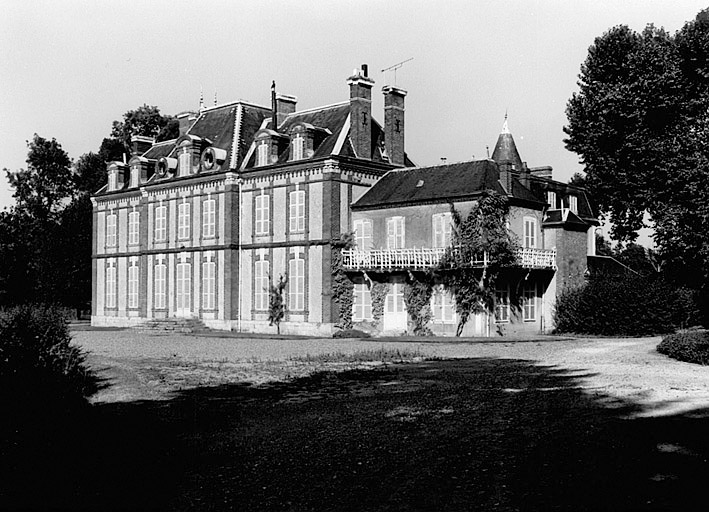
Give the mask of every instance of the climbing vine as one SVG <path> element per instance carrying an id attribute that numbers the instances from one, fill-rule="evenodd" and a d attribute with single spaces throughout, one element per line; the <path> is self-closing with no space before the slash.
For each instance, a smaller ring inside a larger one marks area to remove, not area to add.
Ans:
<path id="1" fill-rule="evenodd" d="M 342 250 L 350 248 L 354 246 L 354 237 L 352 233 L 345 233 L 337 240 L 333 240 L 332 245 L 332 286 L 333 300 L 337 304 L 338 310 L 337 320 L 334 326 L 344 329 L 352 329 L 352 314 L 354 299 L 354 285 L 345 272 L 343 266 Z"/>
<path id="2" fill-rule="evenodd" d="M 422 280 L 418 280 L 410 275 L 410 280 L 405 284 L 403 296 L 407 311 L 411 319 L 413 334 L 419 336 L 428 336 L 433 334 L 428 325 L 432 317 L 430 302 L 433 290 L 431 278 L 428 276 Z"/>
<path id="3" fill-rule="evenodd" d="M 453 221 L 453 244 L 446 251 L 437 269 L 437 274 L 444 287 L 450 291 L 455 298 L 455 305 L 459 320 L 456 335 L 460 335 L 470 316 L 481 312 L 494 313 L 496 284 L 499 273 L 502 267 L 514 264 L 519 243 L 507 228 L 506 223 L 509 211 L 509 203 L 506 197 L 491 191 L 486 191 L 474 205 L 465 220 L 451 203 L 451 210 Z"/>
<path id="4" fill-rule="evenodd" d="M 386 296 L 389 292 L 390 287 L 389 283 L 373 282 L 370 286 L 370 291 L 373 323 L 378 326 L 380 321 L 383 316 Z"/>
<path id="5" fill-rule="evenodd" d="M 286 308 L 284 298 L 284 291 L 287 285 L 287 277 L 280 275 L 278 280 L 275 284 L 271 279 L 269 285 L 269 325 L 276 325 L 278 334 L 280 335 L 280 324 L 285 316 Z"/>

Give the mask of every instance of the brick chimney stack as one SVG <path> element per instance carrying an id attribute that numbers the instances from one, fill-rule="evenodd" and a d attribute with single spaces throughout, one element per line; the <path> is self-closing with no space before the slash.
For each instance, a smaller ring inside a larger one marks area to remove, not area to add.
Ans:
<path id="1" fill-rule="evenodd" d="M 404 101 L 407 91 L 393 86 L 385 86 L 382 90 L 384 94 L 385 136 L 385 143 L 387 153 L 390 163 L 401 166 L 405 166 L 405 143 L 404 130 L 405 126 L 404 117 L 405 110 L 404 105 Z"/>
<path id="2" fill-rule="evenodd" d="M 279 126 L 285 119 L 287 115 L 296 112 L 297 98 L 298 97 L 289 95 L 281 94 L 276 94 L 276 102 L 278 122 Z"/>
<path id="3" fill-rule="evenodd" d="M 141 155 L 149 150 L 155 142 L 155 140 L 153 137 L 149 137 L 137 135 L 133 135 L 131 138 L 132 150 L 132 155 Z"/>
<path id="4" fill-rule="evenodd" d="M 178 120 L 179 124 L 179 135 L 181 136 L 185 134 L 197 118 L 197 113 L 190 111 L 186 111 L 180 113 L 176 116 Z"/>
<path id="5" fill-rule="evenodd" d="M 371 159 L 372 150 L 371 133 L 371 90 L 375 82 L 368 75 L 368 68 L 366 64 L 363 64 L 360 71 L 355 70 L 352 75 L 346 80 L 350 88 L 350 139 L 358 158 Z"/>

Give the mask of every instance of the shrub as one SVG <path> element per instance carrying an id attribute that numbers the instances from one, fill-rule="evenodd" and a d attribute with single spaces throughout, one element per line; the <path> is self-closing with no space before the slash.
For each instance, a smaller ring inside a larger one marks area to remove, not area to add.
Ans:
<path id="1" fill-rule="evenodd" d="M 346 329 L 337 331 L 333 334 L 333 338 L 369 338 L 370 336 L 369 334 L 363 331 L 355 329 Z"/>
<path id="2" fill-rule="evenodd" d="M 661 279 L 654 279 L 631 274 L 627 275 L 596 276 L 583 286 L 563 291 L 557 299 L 554 317 L 557 332 L 569 332 L 604 335 L 647 335 L 668 333 L 697 319 L 691 292 L 676 288 Z"/>
<path id="3" fill-rule="evenodd" d="M 4 408 L 23 409 L 28 410 L 36 406 L 46 408 L 85 403 L 87 398 L 98 389 L 98 380 L 94 373 L 86 366 L 85 355 L 78 347 L 72 345 L 66 319 L 61 311 L 52 307 L 27 305 L 16 307 L 0 312 L 0 405 Z"/>
<path id="4" fill-rule="evenodd" d="M 671 335 L 664 338 L 657 348 L 658 352 L 677 360 L 705 365 L 709 365 L 709 332 L 703 331 L 691 331 Z"/>

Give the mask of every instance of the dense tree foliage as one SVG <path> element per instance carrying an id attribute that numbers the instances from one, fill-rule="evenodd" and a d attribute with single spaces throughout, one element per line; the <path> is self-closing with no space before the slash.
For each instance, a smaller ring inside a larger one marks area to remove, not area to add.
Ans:
<path id="1" fill-rule="evenodd" d="M 579 77 L 579 92 L 574 94 L 567 104 L 568 124 L 565 128 L 567 148 L 579 155 L 586 174 L 586 186 L 613 225 L 611 236 L 619 242 L 634 241 L 647 213 L 655 230 L 655 243 L 662 258 L 675 275 L 697 283 L 709 284 L 709 18 L 704 11 L 674 35 L 650 25 L 639 34 L 626 26 L 615 27 L 596 39 L 590 48 Z"/>
<path id="2" fill-rule="evenodd" d="M 111 134 L 112 138 L 121 142 L 128 153 L 131 143 L 131 137 L 134 135 L 140 135 L 154 137 L 159 141 L 172 139 L 177 137 L 179 133 L 179 124 L 176 118 L 172 116 L 163 116 L 158 107 L 145 104 L 134 110 L 130 110 L 123 115 L 123 121 L 114 121 Z"/>
<path id="3" fill-rule="evenodd" d="M 437 272 L 443 284 L 455 296 L 455 305 L 459 320 L 456 335 L 460 335 L 471 315 L 482 312 L 493 313 L 495 305 L 495 296 L 496 282 L 501 268 L 515 263 L 518 243 L 506 226 L 509 209 L 509 203 L 505 197 L 493 192 L 486 192 L 473 206 L 465 219 L 451 204 L 453 223 L 453 241 L 442 259 Z M 482 259 L 486 259 L 485 267 L 478 264 Z"/>

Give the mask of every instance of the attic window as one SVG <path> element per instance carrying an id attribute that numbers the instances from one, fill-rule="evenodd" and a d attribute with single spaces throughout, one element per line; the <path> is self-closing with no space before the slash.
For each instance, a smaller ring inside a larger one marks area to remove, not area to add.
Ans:
<path id="1" fill-rule="evenodd" d="M 293 139 L 292 160 L 300 160 L 304 158 L 304 152 L 305 140 L 302 134 L 297 133 Z"/>
<path id="2" fill-rule="evenodd" d="M 424 180 L 419 180 L 416 185 L 417 188 L 419 188 L 423 186 L 424 184 Z"/>
<path id="3" fill-rule="evenodd" d="M 578 212 L 578 201 L 576 196 L 572 195 L 570 195 L 568 199 L 569 199 L 569 208 L 573 213 L 577 214 Z"/>
<path id="4" fill-rule="evenodd" d="M 256 165 L 261 166 L 268 165 L 269 148 L 269 144 L 265 141 L 261 141 L 257 147 L 257 160 Z"/>

